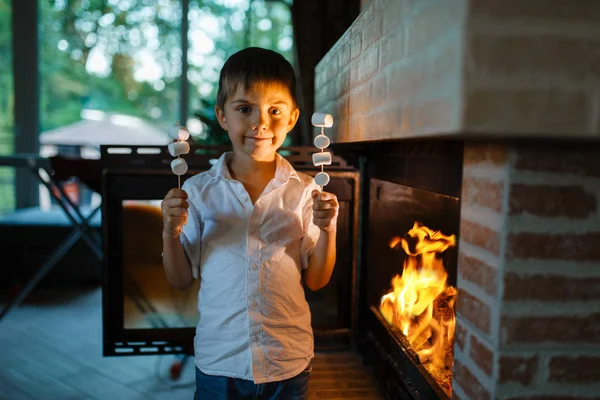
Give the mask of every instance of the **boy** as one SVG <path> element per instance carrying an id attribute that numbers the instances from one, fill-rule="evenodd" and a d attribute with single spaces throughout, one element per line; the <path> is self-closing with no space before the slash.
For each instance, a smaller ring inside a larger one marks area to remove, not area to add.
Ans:
<path id="1" fill-rule="evenodd" d="M 233 152 L 224 154 L 210 170 L 187 179 L 182 188 L 170 190 L 162 203 L 163 221 L 163 262 L 168 282 L 177 288 L 185 291 L 196 277 L 201 281 L 198 299 L 199 320 L 194 341 L 196 370 L 196 399 L 306 399 L 311 360 L 314 355 L 310 312 L 301 282 L 314 291 L 328 284 L 335 263 L 338 204 L 335 195 L 319 191 L 312 178 L 298 172 L 276 152 L 299 118 L 295 94 L 295 77 L 291 65 L 278 53 L 258 48 L 247 48 L 228 58 L 220 74 L 216 111 L 219 123 L 227 131 L 233 146 Z"/>

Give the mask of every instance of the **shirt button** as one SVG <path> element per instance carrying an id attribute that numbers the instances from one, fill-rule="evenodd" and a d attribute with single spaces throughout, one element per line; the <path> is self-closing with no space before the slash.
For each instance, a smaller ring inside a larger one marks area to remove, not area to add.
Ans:
<path id="1" fill-rule="evenodd" d="M 251 339 L 251 341 L 255 343 L 258 342 L 259 338 L 258 340 L 258 336 L 252 336 Z"/>
<path id="2" fill-rule="evenodd" d="M 250 304 L 252 308 L 256 308 L 258 304 L 256 300 L 252 300 Z"/>
<path id="3" fill-rule="evenodd" d="M 243 196 L 241 200 L 243 201 L 241 202 L 247 202 L 248 201 L 248 197 L 247 196 Z"/>
<path id="4" fill-rule="evenodd" d="M 257 270 L 258 269 L 258 265 L 256 264 L 252 264 L 251 268 L 254 270 Z"/>
<path id="5" fill-rule="evenodd" d="M 250 233 L 253 234 L 256 232 L 256 228 L 252 227 L 250 227 L 249 230 Z"/>

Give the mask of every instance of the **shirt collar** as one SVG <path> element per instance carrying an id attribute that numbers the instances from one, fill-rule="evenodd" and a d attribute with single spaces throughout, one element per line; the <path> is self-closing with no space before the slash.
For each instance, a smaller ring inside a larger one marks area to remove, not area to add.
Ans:
<path id="1" fill-rule="evenodd" d="M 290 163 L 278 153 L 276 153 L 276 170 L 274 180 L 281 184 L 286 183 L 291 177 L 300 181 L 300 177 Z M 227 180 L 233 180 L 228 167 L 228 162 L 234 153 L 230 151 L 231 152 L 224 152 L 214 165 L 210 168 L 210 174 L 217 178 L 221 178 Z"/>

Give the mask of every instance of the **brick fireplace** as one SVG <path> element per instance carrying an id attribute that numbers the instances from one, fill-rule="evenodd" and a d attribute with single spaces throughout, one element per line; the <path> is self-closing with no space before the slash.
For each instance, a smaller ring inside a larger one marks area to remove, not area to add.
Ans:
<path id="1" fill-rule="evenodd" d="M 332 113 L 337 121 L 331 132 L 335 150 L 359 154 L 375 143 L 462 143 L 459 229 L 458 233 L 456 329 L 454 342 L 453 399 L 600 399 L 600 2 L 593 0 L 370 0 L 356 21 L 315 68 L 315 110 Z"/>

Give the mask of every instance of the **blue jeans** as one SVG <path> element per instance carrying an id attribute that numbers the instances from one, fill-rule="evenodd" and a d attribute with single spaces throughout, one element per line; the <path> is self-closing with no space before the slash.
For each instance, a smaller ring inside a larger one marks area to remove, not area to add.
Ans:
<path id="1" fill-rule="evenodd" d="M 242 379 L 208 375 L 203 373 L 196 366 L 196 387 L 195 400 L 306 400 L 308 391 L 308 383 L 310 375 L 310 367 L 295 377 L 282 381 L 256 384 L 252 381 Z"/>

